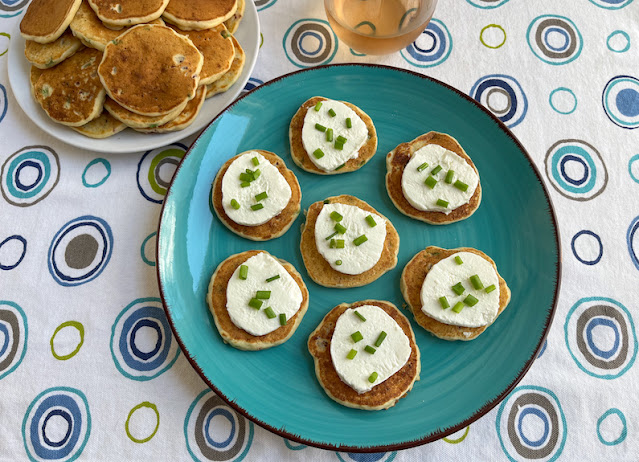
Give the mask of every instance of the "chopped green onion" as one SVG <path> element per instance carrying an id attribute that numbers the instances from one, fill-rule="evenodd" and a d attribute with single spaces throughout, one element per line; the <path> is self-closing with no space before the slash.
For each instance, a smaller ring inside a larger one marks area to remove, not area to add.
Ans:
<path id="1" fill-rule="evenodd" d="M 488 293 L 490 293 L 496 289 L 496 287 L 493 283 L 493 285 L 491 285 L 485 288 L 485 292 Z"/>
<path id="2" fill-rule="evenodd" d="M 355 309 L 354 314 L 362 321 L 366 321 L 366 318 L 360 313 L 356 310 Z"/>
<path id="3" fill-rule="evenodd" d="M 458 283 L 453 286 L 452 285 L 452 289 L 457 295 L 461 295 L 465 290 L 465 289 L 461 282 L 458 282 Z"/>
<path id="4" fill-rule="evenodd" d="M 375 343 L 375 346 L 379 348 L 385 339 L 387 335 L 388 334 L 384 331 L 382 331 L 379 335 Z"/>
<path id="5" fill-rule="evenodd" d="M 336 115 L 335 111 L 331 108 L 332 109 L 329 109 L 328 113 L 330 116 L 331 117 L 335 117 Z"/>
<path id="6" fill-rule="evenodd" d="M 463 303 L 471 307 L 478 303 L 478 299 L 471 294 L 468 294 L 466 298 L 463 301 Z"/>
<path id="7" fill-rule="evenodd" d="M 331 219 L 332 219 L 337 222 L 340 222 L 343 218 L 343 216 L 336 211 L 332 211 L 330 215 Z"/>
<path id="8" fill-rule="evenodd" d="M 346 118 L 346 127 L 350 129 L 351 127 L 352 129 L 352 123 L 351 118 Z"/>
<path id="9" fill-rule="evenodd" d="M 263 204 L 260 203 L 258 204 L 251 205 L 251 209 L 254 211 L 256 211 L 264 208 Z"/>
<path id="10" fill-rule="evenodd" d="M 248 182 L 249 184 L 252 180 L 253 182 L 253 175 L 245 172 L 244 172 L 239 175 L 239 179 L 243 182 Z"/>
<path id="11" fill-rule="evenodd" d="M 328 142 L 332 142 L 333 140 L 333 129 L 329 128 L 327 128 L 326 133 L 326 141 Z"/>
<path id="12" fill-rule="evenodd" d="M 248 305 L 253 308 L 259 310 L 261 307 L 263 303 L 263 301 L 256 298 L 253 298 L 249 301 Z"/>
<path id="13" fill-rule="evenodd" d="M 463 262 L 460 256 L 456 255 L 454 259 L 457 264 L 459 265 L 463 264 Z"/>
<path id="14" fill-rule="evenodd" d="M 263 191 L 255 196 L 255 200 L 259 202 L 260 201 L 264 200 L 264 199 L 268 198 L 267 192 L 265 191 Z"/>
<path id="15" fill-rule="evenodd" d="M 454 183 L 454 185 L 455 187 L 460 190 L 464 192 L 467 191 L 468 187 L 468 185 L 458 180 Z"/>
<path id="16" fill-rule="evenodd" d="M 450 307 L 450 305 L 446 297 L 444 296 L 443 296 L 439 298 L 439 301 L 443 309 L 446 309 Z"/>
<path id="17" fill-rule="evenodd" d="M 259 289 L 256 293 L 256 297 L 254 298 L 261 299 L 269 299 L 271 294 L 271 291 L 259 291 Z"/>
<path id="18" fill-rule="evenodd" d="M 335 232 L 327 237 L 326 239 L 325 237 L 325 240 L 329 240 L 333 238 L 334 236 L 338 234 L 337 230 L 336 232 Z"/>
<path id="19" fill-rule="evenodd" d="M 452 170 L 448 170 L 444 181 L 448 184 L 452 184 L 454 175 L 454 171 Z"/>
<path id="20" fill-rule="evenodd" d="M 345 241 L 342 239 L 337 239 L 335 240 L 336 244 L 336 248 L 344 248 L 345 246 Z"/>
<path id="21" fill-rule="evenodd" d="M 335 239 L 331 239 L 329 244 L 329 248 L 334 248 L 336 247 L 336 243 Z"/>
<path id="22" fill-rule="evenodd" d="M 348 139 L 340 135 L 336 138 L 336 141 L 341 142 L 339 143 L 345 144 L 347 140 Z"/>
<path id="23" fill-rule="evenodd" d="M 351 349 L 349 353 L 346 355 L 347 359 L 352 360 L 356 356 L 357 352 L 356 350 L 352 349 Z"/>
<path id="24" fill-rule="evenodd" d="M 364 350 L 370 354 L 374 354 L 376 351 L 377 350 L 373 347 L 369 345 L 366 345 L 364 349 Z"/>
<path id="25" fill-rule="evenodd" d="M 452 311 L 457 312 L 455 313 L 460 313 L 464 307 L 464 304 L 461 302 L 457 302 L 453 308 L 452 307 Z"/>
<path id="26" fill-rule="evenodd" d="M 436 203 L 436 205 L 444 208 L 447 208 L 449 204 L 449 202 L 442 199 L 438 199 Z"/>
<path id="27" fill-rule="evenodd" d="M 259 164 L 259 159 L 257 157 L 253 157 L 252 159 L 252 163 L 254 166 L 258 166 Z"/>
<path id="28" fill-rule="evenodd" d="M 330 203 L 330 200 L 328 199 L 326 199 L 322 201 L 324 202 L 322 203 L 326 204 Z"/>
<path id="29" fill-rule="evenodd" d="M 319 148 L 313 152 L 314 157 L 317 159 L 319 159 L 323 157 L 324 155 L 323 151 Z"/>
<path id="30" fill-rule="evenodd" d="M 240 209 L 240 204 L 236 201 L 238 200 L 232 199 L 230 203 L 233 209 L 237 210 Z"/>
<path id="31" fill-rule="evenodd" d="M 337 171 L 341 169 L 345 166 L 345 163 L 344 163 L 339 166 L 335 168 L 335 171 Z"/>
<path id="32" fill-rule="evenodd" d="M 264 312 L 269 319 L 272 319 L 276 317 L 276 315 L 271 307 L 267 307 L 264 311 Z"/>
<path id="33" fill-rule="evenodd" d="M 347 230 L 348 229 L 339 223 L 336 223 L 334 227 L 335 230 L 340 234 L 344 234 Z"/>
<path id="34" fill-rule="evenodd" d="M 326 131 L 326 127 L 318 123 L 316 123 L 315 126 L 316 129 L 322 132 L 324 132 Z"/>
<path id="35" fill-rule="evenodd" d="M 484 286 L 478 275 L 477 274 L 470 277 L 470 279 L 471 283 L 476 290 L 480 290 L 484 288 Z"/>
<path id="36" fill-rule="evenodd" d="M 271 282 L 280 278 L 280 275 L 278 274 L 276 275 L 266 279 L 266 282 Z"/>
<path id="37" fill-rule="evenodd" d="M 425 185 L 432 189 L 434 188 L 438 181 L 432 176 L 428 176 L 425 181 Z"/>
<path id="38" fill-rule="evenodd" d="M 371 227 L 375 227 L 376 225 L 377 224 L 372 216 L 373 215 L 368 215 L 365 219 L 369 226 Z"/>
<path id="39" fill-rule="evenodd" d="M 285 326 L 287 322 L 286 315 L 284 313 L 280 313 L 279 316 L 279 321 L 281 326 Z"/>
<path id="40" fill-rule="evenodd" d="M 250 182 L 246 181 L 247 182 L 243 182 L 239 185 L 243 188 L 250 186 Z"/>
<path id="41" fill-rule="evenodd" d="M 336 266 L 341 266 L 342 264 L 342 260 L 337 260 L 335 263 Z"/>
<path id="42" fill-rule="evenodd" d="M 335 141 L 334 148 L 337 150 L 343 150 L 343 146 L 345 144 L 338 141 Z M 336 169 L 337 171 L 337 168 Z"/>
<path id="43" fill-rule="evenodd" d="M 253 180 L 256 180 L 261 174 L 261 173 L 260 169 L 256 169 L 253 173 L 252 171 Z"/>
<path id="44" fill-rule="evenodd" d="M 361 245 L 362 244 L 368 240 L 369 239 L 365 236 L 367 235 L 362 235 L 354 239 L 353 243 L 357 246 Z"/>
<path id="45" fill-rule="evenodd" d="M 370 383 L 374 383 L 377 379 L 378 378 L 378 374 L 377 372 L 373 372 L 369 377 L 368 380 Z"/>
<path id="46" fill-rule="evenodd" d="M 362 340 L 363 338 L 363 337 L 360 331 L 357 331 L 350 335 L 354 343 L 356 343 Z"/>
<path id="47" fill-rule="evenodd" d="M 249 269 L 247 265 L 241 265 L 240 268 L 239 274 L 239 278 L 242 280 L 247 280 L 248 270 Z"/>
<path id="48" fill-rule="evenodd" d="M 320 101 L 318 101 L 315 106 L 314 109 L 317 113 L 319 111 L 322 106 L 322 102 Z"/>
<path id="49" fill-rule="evenodd" d="M 438 165 L 431 171 L 431 175 L 435 175 L 439 173 L 442 169 L 443 168 L 439 165 Z"/>
<path id="50" fill-rule="evenodd" d="M 426 169 L 429 165 L 427 162 L 425 162 L 418 167 L 417 166 L 417 171 L 420 172 L 421 172 Z"/>

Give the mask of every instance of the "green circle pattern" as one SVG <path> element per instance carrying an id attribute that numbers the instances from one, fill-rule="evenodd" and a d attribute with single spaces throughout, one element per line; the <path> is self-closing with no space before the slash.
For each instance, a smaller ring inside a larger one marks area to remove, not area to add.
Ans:
<path id="1" fill-rule="evenodd" d="M 482 28 L 482 29 L 480 33 L 480 42 L 486 47 L 492 49 L 497 49 L 503 46 L 507 40 L 507 36 L 506 32 L 502 26 L 495 24 L 490 24 Z M 486 42 L 483 37 L 484 32 L 489 29 L 491 29 L 494 28 L 501 30 L 503 34 L 503 40 L 500 44 L 496 46 L 492 46 L 486 43 Z"/>
<path id="2" fill-rule="evenodd" d="M 141 444 L 150 441 L 154 437 L 157 432 L 159 428 L 160 422 L 160 416 L 156 404 L 145 401 L 133 407 L 129 413 L 125 422 L 125 432 L 129 439 L 135 443 Z M 148 408 L 153 410 L 156 416 L 156 425 L 152 433 L 148 437 L 141 439 L 136 438 L 130 433 L 129 424 L 131 418 L 134 413 L 139 409 L 144 408 L 142 407 Z"/>
<path id="3" fill-rule="evenodd" d="M 75 356 L 80 350 L 84 342 L 84 333 L 85 335 L 84 326 L 80 322 L 76 321 L 67 321 L 58 326 L 55 330 L 50 340 L 50 344 L 52 355 L 57 359 L 61 361 L 65 361 Z M 55 350 L 54 343 L 55 338 L 59 332 L 66 327 L 74 327 L 78 331 L 80 336 L 80 340 L 78 344 L 74 350 L 70 353 L 66 355 L 58 355 Z"/>

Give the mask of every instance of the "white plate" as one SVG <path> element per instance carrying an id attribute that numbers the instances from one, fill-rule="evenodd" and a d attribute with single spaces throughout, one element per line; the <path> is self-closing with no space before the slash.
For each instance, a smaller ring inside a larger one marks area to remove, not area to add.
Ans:
<path id="1" fill-rule="evenodd" d="M 87 150 L 109 153 L 125 153 L 148 150 L 174 143 L 202 129 L 237 97 L 246 84 L 255 65 L 260 43 L 260 27 L 256 8 L 253 1 L 246 1 L 246 7 L 243 19 L 235 35 L 246 54 L 246 61 L 241 75 L 235 84 L 227 91 L 207 99 L 194 122 L 184 130 L 162 134 L 144 134 L 128 129 L 106 139 L 95 139 L 86 137 L 65 126 L 52 121 L 33 98 L 30 89 L 30 64 L 24 57 L 25 39 L 21 37 L 18 22 L 11 36 L 8 58 L 8 73 L 11 89 L 18 103 L 27 116 L 39 127 L 50 135 L 66 143 Z"/>

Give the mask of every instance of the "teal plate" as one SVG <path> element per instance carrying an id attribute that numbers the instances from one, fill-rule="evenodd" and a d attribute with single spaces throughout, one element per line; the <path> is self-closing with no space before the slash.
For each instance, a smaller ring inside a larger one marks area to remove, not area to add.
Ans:
<path id="1" fill-rule="evenodd" d="M 554 315 L 560 276 L 560 249 L 555 217 L 547 192 L 528 154 L 504 125 L 469 97 L 438 81 L 410 72 L 389 67 L 348 64 L 307 69 L 278 78 L 249 92 L 221 113 L 194 143 L 179 165 L 164 202 L 158 234 L 158 279 L 168 318 L 186 357 L 210 387 L 239 412 L 260 425 L 291 440 L 323 448 L 367 452 L 395 450 L 429 442 L 451 434 L 488 412 L 513 389 L 534 361 Z M 340 303 L 373 298 L 391 301 L 400 308 L 404 303 L 398 282 L 403 267 L 415 254 L 430 244 L 447 248 L 468 246 L 480 249 L 493 258 L 513 293 L 509 306 L 490 328 L 472 342 L 449 342 L 435 338 L 411 320 L 422 359 L 421 381 L 391 409 L 374 412 L 346 408 L 329 399 L 315 377 L 313 360 L 306 347 L 307 338 L 329 310 Z M 229 231 L 209 209 L 210 185 L 222 164 L 237 153 L 257 147 L 277 153 L 296 174 L 302 189 L 302 209 L 329 196 L 348 193 L 364 200 L 391 220 L 401 236 L 397 267 L 366 287 L 347 289 L 329 289 L 317 285 L 307 276 L 299 249 L 302 214 L 284 236 L 261 244 L 238 237 Z M 222 343 L 205 301 L 209 280 L 217 265 L 230 255 L 251 249 L 263 249 L 293 264 L 302 275 L 311 295 L 309 309 L 293 337 L 281 346 L 258 352 L 242 352 Z M 408 218 L 396 209 L 385 191 L 385 155 L 397 145 L 432 130 L 452 134 L 466 150 L 480 171 L 483 193 L 482 205 L 470 219 L 444 226 L 433 226 Z M 288 125 L 299 106 L 310 97 L 318 95 L 351 102 L 372 116 L 380 140 L 375 158 L 357 172 L 330 176 L 313 175 L 296 167 L 289 154 Z"/>

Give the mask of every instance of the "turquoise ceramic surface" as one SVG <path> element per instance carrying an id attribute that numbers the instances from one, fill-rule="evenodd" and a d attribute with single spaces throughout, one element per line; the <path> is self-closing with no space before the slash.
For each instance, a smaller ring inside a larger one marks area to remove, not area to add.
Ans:
<path id="1" fill-rule="evenodd" d="M 534 360 L 554 314 L 560 271 L 559 243 L 554 216 L 548 195 L 532 162 L 512 134 L 501 123 L 467 96 L 437 81 L 405 71 L 380 66 L 342 65 L 316 68 L 287 75 L 255 89 L 228 108 L 203 133 L 183 159 L 165 199 L 158 239 L 158 276 L 169 319 L 188 359 L 212 388 L 250 419 L 291 439 L 317 446 L 362 451 L 388 450 L 413 446 L 442 437 L 464 427 L 496 405 L 517 383 Z M 471 342 L 447 342 L 431 336 L 410 318 L 422 356 L 421 379 L 397 405 L 386 411 L 369 412 L 344 407 L 329 399 L 315 378 L 313 361 L 307 349 L 307 338 L 329 310 L 340 303 L 371 298 L 389 300 L 400 308 L 404 303 L 398 284 L 402 268 L 415 254 L 430 244 L 447 248 L 468 246 L 480 249 L 493 258 L 513 293 L 508 308 L 486 332 Z M 361 198 L 391 220 L 401 237 L 397 267 L 366 287 L 350 289 L 328 289 L 313 283 L 306 273 L 299 250 L 302 214 L 284 236 L 261 244 L 240 238 L 226 229 L 209 208 L 210 186 L 220 166 L 234 154 L 257 147 L 277 153 L 297 176 L 302 189 L 302 208 L 330 196 L 347 193 Z M 282 346 L 259 352 L 242 352 L 222 343 L 205 302 L 208 282 L 217 265 L 230 255 L 251 249 L 263 249 L 293 264 L 303 276 L 310 293 L 310 307 L 294 336 Z M 385 155 L 396 146 L 431 130 L 448 133 L 457 139 L 478 166 L 484 195 L 478 211 L 469 219 L 446 226 L 433 226 L 408 218 L 395 209 L 385 190 Z M 352 102 L 372 116 L 380 139 L 376 156 L 358 172 L 322 177 L 302 171 L 290 159 L 287 125 L 301 103 L 316 95 Z"/>

